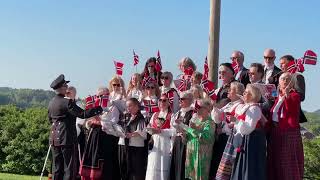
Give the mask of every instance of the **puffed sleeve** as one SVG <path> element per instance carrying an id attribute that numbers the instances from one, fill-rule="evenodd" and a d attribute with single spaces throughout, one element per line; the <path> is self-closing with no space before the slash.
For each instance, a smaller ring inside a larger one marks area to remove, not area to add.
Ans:
<path id="1" fill-rule="evenodd" d="M 145 123 L 144 121 L 140 121 L 135 132 L 137 132 L 143 139 L 147 139 L 147 135 Z"/>
<path id="2" fill-rule="evenodd" d="M 219 109 L 217 107 L 213 107 L 213 110 L 211 112 L 211 117 L 213 118 L 214 122 L 218 124 L 225 120 L 224 112 L 223 112 Z"/>
<path id="3" fill-rule="evenodd" d="M 235 129 L 238 131 L 236 132 L 242 134 L 240 135 L 245 135 L 249 134 L 254 130 L 255 130 L 257 123 L 261 118 L 262 113 L 260 107 L 256 106 L 250 106 L 246 112 L 245 121 L 240 120 L 235 126 Z"/>

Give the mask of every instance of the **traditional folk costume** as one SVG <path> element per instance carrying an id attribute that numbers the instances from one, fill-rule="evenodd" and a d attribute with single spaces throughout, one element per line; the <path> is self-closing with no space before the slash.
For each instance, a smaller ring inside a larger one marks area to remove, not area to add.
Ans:
<path id="1" fill-rule="evenodd" d="M 183 130 L 182 131 L 182 127 L 186 126 L 188 127 L 194 112 L 192 108 L 188 107 L 189 108 L 181 108 L 179 112 L 172 116 L 171 121 L 171 126 L 175 129 L 177 134 L 174 138 L 171 161 L 170 174 L 170 180 L 185 180 L 185 170 L 186 150 L 186 142 L 182 134 Z M 175 120 L 180 118 L 182 119 L 182 123 L 181 124 L 177 124 L 176 125 Z"/>
<path id="2" fill-rule="evenodd" d="M 219 167 L 215 176 L 215 179 L 220 180 L 229 180 L 232 172 L 232 167 L 235 159 L 234 152 L 235 147 L 234 149 L 233 143 L 234 133 L 233 129 L 229 128 L 228 124 L 231 120 L 231 114 L 235 114 L 236 107 L 244 102 L 242 100 L 239 100 L 228 103 L 227 105 L 220 109 L 214 107 L 211 113 L 212 118 L 214 119 L 215 123 L 219 124 L 222 123 L 222 133 L 226 133 L 229 137 L 225 148 L 220 162 Z"/>
<path id="3" fill-rule="evenodd" d="M 142 112 L 144 116 L 146 118 L 146 122 L 147 124 L 145 125 L 149 124 L 150 118 L 152 117 L 153 113 L 158 112 L 160 111 L 158 105 L 158 97 L 156 96 L 152 96 L 150 97 L 149 96 L 145 97 L 142 101 L 142 105 L 144 108 L 144 110 Z"/>
<path id="4" fill-rule="evenodd" d="M 263 122 L 261 109 L 258 104 L 252 103 L 248 103 L 244 104 L 237 105 L 234 116 L 237 118 L 238 122 L 235 124 L 234 129 L 235 133 L 233 141 L 233 145 L 235 149 L 235 163 L 234 161 L 231 177 L 232 180 L 255 180 L 257 179 L 262 180 L 266 179 L 266 138 L 265 133 L 263 127 L 265 122 Z"/>
<path id="5" fill-rule="evenodd" d="M 186 168 L 185 175 L 186 179 L 195 180 L 209 180 L 209 173 L 211 161 L 212 151 L 213 146 L 214 142 L 214 138 L 215 126 L 211 118 L 210 117 L 204 121 L 198 120 L 200 119 L 195 119 L 194 123 L 198 126 L 200 126 L 200 129 L 195 129 L 188 127 L 186 130 L 187 138 L 188 144 L 187 142 L 186 164 Z"/>
<path id="6" fill-rule="evenodd" d="M 180 108 L 179 103 L 179 96 L 177 92 L 174 88 L 168 87 L 166 87 L 162 86 L 161 89 L 161 94 L 166 94 L 169 100 L 171 111 L 174 113 L 178 112 Z"/>
<path id="7" fill-rule="evenodd" d="M 147 134 L 145 129 L 146 125 L 145 120 L 143 116 L 139 111 L 134 117 L 130 114 L 125 114 L 123 119 L 119 122 L 123 129 L 124 133 L 130 133 L 137 132 L 139 135 L 130 138 L 122 137 L 119 138 L 119 152 L 118 156 L 120 165 L 120 172 L 122 180 L 144 180 L 146 171 L 147 159 L 147 152 L 145 146 L 145 139 L 147 138 Z"/>
<path id="8" fill-rule="evenodd" d="M 175 135 L 175 130 L 170 128 L 171 127 L 170 123 L 172 114 L 167 111 L 161 111 L 155 113 L 152 117 L 149 126 L 150 128 L 161 129 L 161 132 L 158 134 L 152 134 L 152 130 L 150 133 L 153 135 L 151 137 L 153 141 L 153 147 L 148 156 L 148 162 L 146 176 L 146 180 L 168 180 L 170 174 L 171 152 L 172 147 L 171 138 Z"/>
<path id="9" fill-rule="evenodd" d="M 106 103 L 103 104 L 105 110 L 103 114 L 94 118 L 101 123 L 101 126 L 94 125 L 89 127 L 90 131 L 81 165 L 80 172 L 83 180 L 88 180 L 86 179 L 95 180 L 103 179 L 106 180 L 115 180 L 120 179 L 118 164 L 117 154 L 118 140 L 117 133 L 113 129 L 113 125 L 117 124 L 117 123 L 121 117 L 121 112 L 124 108 L 124 101 L 120 100 L 117 100 L 107 104 L 109 105 L 108 107 Z M 95 101 L 99 101 L 99 97 L 96 97 Z M 96 104 L 100 105 L 104 103 L 103 102 Z"/>
<path id="10" fill-rule="evenodd" d="M 304 169 L 304 157 L 302 140 L 300 132 L 299 118 L 301 95 L 297 92 L 291 91 L 288 97 L 282 96 L 280 95 L 276 101 L 275 104 L 271 110 L 271 114 L 272 118 L 270 121 L 271 125 L 270 138 L 268 142 L 268 179 L 277 180 L 299 180 L 303 179 Z"/>
<path id="11" fill-rule="evenodd" d="M 142 90 L 135 88 L 134 88 L 130 90 L 127 95 L 127 98 L 135 98 L 140 102 L 141 102 L 143 98 L 143 94 Z"/>

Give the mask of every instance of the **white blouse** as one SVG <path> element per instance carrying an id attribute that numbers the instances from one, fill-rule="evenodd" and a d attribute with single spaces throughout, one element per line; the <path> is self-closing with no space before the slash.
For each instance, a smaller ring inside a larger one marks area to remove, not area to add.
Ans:
<path id="1" fill-rule="evenodd" d="M 261 119 L 262 115 L 261 108 L 256 105 L 251 104 L 249 103 L 245 103 L 247 104 L 242 104 L 238 105 L 235 111 L 235 114 L 239 116 L 245 114 L 245 119 L 244 121 L 240 120 L 235 124 L 234 129 L 236 130 L 236 134 L 240 133 L 242 135 L 247 135 L 254 131 L 259 120 Z"/>
<path id="2" fill-rule="evenodd" d="M 279 99 L 273 110 L 272 115 L 272 120 L 275 122 L 279 122 L 279 118 L 278 114 L 279 110 L 285 99 L 285 96 L 279 96 Z M 280 116 L 282 114 L 281 112 Z"/>
<path id="3" fill-rule="evenodd" d="M 129 140 L 129 146 L 136 147 L 144 147 L 144 140 L 147 139 L 147 134 L 145 124 L 142 120 L 137 126 L 137 129 L 133 132 L 136 132 L 140 135 L 133 137 L 132 136 Z M 121 145 L 125 145 L 125 139 L 124 137 L 120 137 L 119 139 L 119 143 L 117 144 Z M 134 119 L 132 118 L 129 120 L 131 121 Z"/>
<path id="4" fill-rule="evenodd" d="M 141 102 L 143 98 L 143 94 L 142 90 L 138 90 L 140 89 L 132 88 L 134 89 L 130 90 L 127 96 L 129 98 L 135 98 L 140 102 Z"/>

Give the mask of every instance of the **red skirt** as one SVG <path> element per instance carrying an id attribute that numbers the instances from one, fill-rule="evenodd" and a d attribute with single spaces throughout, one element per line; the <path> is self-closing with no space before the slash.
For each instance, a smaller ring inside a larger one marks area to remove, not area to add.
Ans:
<path id="1" fill-rule="evenodd" d="M 270 137 L 268 140 L 268 153 L 267 157 L 268 161 L 268 179 L 273 180 L 302 180 L 304 172 L 304 157 L 302 140 L 300 132 L 300 129 L 281 130 L 276 127 L 271 129 Z"/>

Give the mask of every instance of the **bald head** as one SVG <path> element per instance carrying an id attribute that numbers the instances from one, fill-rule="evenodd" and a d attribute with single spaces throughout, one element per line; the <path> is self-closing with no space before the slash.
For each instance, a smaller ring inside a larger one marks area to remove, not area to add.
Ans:
<path id="1" fill-rule="evenodd" d="M 274 65 L 275 57 L 276 59 L 275 52 L 273 49 L 266 49 L 264 52 L 264 61 L 266 66 L 270 66 Z"/>
<path id="2" fill-rule="evenodd" d="M 236 50 L 235 52 L 234 50 L 231 56 L 231 60 L 234 61 L 234 59 L 241 68 L 243 66 L 244 58 L 244 54 L 240 51 Z"/>

